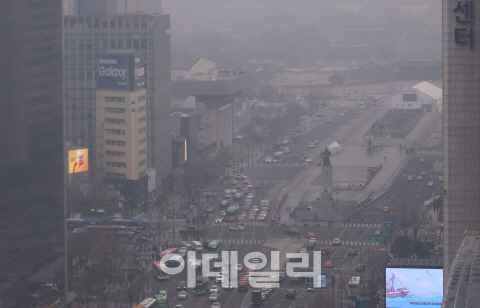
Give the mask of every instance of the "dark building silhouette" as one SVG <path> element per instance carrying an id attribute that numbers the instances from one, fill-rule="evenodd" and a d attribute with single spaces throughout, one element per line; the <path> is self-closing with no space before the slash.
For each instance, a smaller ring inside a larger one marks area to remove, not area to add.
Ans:
<path id="1" fill-rule="evenodd" d="M 62 286 L 63 200 L 63 168 L 62 161 L 63 146 L 62 39 L 62 0 L 1 0 L 0 5 L 0 185 L 0 224 L 2 231 L 0 238 L 0 298 L 2 307 L 21 306 L 32 307 L 44 301 L 42 294 L 35 300 L 28 295 L 33 293 L 38 284 L 39 279 L 57 280 L 58 285 Z"/>

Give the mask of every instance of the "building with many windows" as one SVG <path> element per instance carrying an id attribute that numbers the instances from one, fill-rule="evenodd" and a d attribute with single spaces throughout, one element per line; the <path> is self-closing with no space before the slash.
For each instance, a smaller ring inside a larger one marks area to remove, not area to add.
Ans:
<path id="1" fill-rule="evenodd" d="M 442 307 L 478 307 L 479 301 L 478 294 L 479 290 L 477 269 L 480 265 L 479 260 L 478 240 L 480 227 L 480 74 L 480 5 L 472 1 L 463 1 L 443 0 L 442 9 L 443 87 L 443 128 L 444 208 L 444 255 L 444 302 Z"/>
<path id="2" fill-rule="evenodd" d="M 49 276 L 63 285 L 63 276 L 54 274 L 62 273 L 64 232 L 63 187 L 63 102 L 62 75 L 62 0 L 1 0 L 0 5 L 0 197 L 0 223 L 2 230 L 0 241 L 0 307 L 33 307 L 41 303 L 47 305 L 52 303 L 58 298 L 47 295 L 39 289 L 39 280 Z M 36 297 L 28 296 L 36 293 Z"/>
<path id="3" fill-rule="evenodd" d="M 67 140 L 71 141 L 72 145 L 89 148 L 89 157 L 97 158 L 96 145 L 95 95 L 97 67 L 95 60 L 97 54 L 108 52 L 123 51 L 133 51 L 141 54 L 145 64 L 146 111 L 147 123 L 147 167 L 155 169 L 156 185 L 157 192 L 161 192 L 164 188 L 170 186 L 172 177 L 170 112 L 171 104 L 170 59 L 170 15 L 148 15 L 141 11 L 140 13 L 129 11 L 129 15 L 100 15 L 91 13 L 87 10 L 83 15 L 72 15 L 64 17 L 64 78 L 66 117 L 66 128 Z M 91 172 L 92 176 L 96 176 L 97 172 L 96 168 L 92 168 Z M 91 161 L 92 166 L 98 166 L 97 162 Z"/>

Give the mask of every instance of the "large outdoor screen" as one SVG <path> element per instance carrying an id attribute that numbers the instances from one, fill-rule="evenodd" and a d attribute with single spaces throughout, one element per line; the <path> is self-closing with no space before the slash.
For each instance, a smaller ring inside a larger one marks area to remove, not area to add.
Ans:
<path id="1" fill-rule="evenodd" d="M 88 170 L 88 162 L 89 164 L 88 155 L 88 148 L 82 148 L 84 149 L 70 150 L 68 153 L 68 164 L 69 174 L 85 172 L 89 171 Z"/>
<path id="2" fill-rule="evenodd" d="M 427 268 L 386 268 L 386 278 L 385 293 L 386 307 L 394 308 L 409 307 L 441 306 L 443 293 L 443 269 Z"/>

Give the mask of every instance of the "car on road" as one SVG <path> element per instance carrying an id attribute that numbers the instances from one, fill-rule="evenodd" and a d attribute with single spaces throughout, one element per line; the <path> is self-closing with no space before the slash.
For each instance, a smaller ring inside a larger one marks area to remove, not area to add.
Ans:
<path id="1" fill-rule="evenodd" d="M 320 250 L 322 255 L 328 255 L 329 253 L 329 248 L 325 247 Z"/>
<path id="2" fill-rule="evenodd" d="M 431 205 L 431 201 L 430 200 L 426 200 L 424 203 L 424 206 L 430 206 Z"/>
<path id="3" fill-rule="evenodd" d="M 310 143 L 309 146 L 310 148 L 314 148 L 315 146 L 315 144 L 314 143 Z"/>
<path id="4" fill-rule="evenodd" d="M 247 219 L 248 220 L 255 220 L 256 215 L 254 214 L 250 214 Z"/>
<path id="5" fill-rule="evenodd" d="M 182 291 L 178 292 L 178 299 L 181 299 L 186 300 L 188 297 L 188 295 L 187 291 Z"/>
<path id="6" fill-rule="evenodd" d="M 236 266 L 237 272 L 242 272 L 243 270 L 243 265 L 241 264 L 237 264 Z"/>
<path id="7" fill-rule="evenodd" d="M 216 293 L 220 290 L 219 289 L 218 285 L 214 284 L 212 285 L 211 285 L 209 290 L 211 294 L 212 293 Z"/>
<path id="8" fill-rule="evenodd" d="M 218 283 L 222 283 L 224 278 L 223 274 L 219 274 L 219 275 L 215 277 L 215 281 Z"/>
<path id="9" fill-rule="evenodd" d="M 308 243 L 315 243 L 316 245 L 317 241 L 316 238 L 309 238 L 308 241 Z"/>
<path id="10" fill-rule="evenodd" d="M 245 227 L 240 225 L 236 225 L 229 227 L 229 230 L 232 231 L 244 231 L 245 229 Z"/>
<path id="11" fill-rule="evenodd" d="M 228 283 L 223 285 L 224 290 L 233 290 L 233 286 L 232 283 Z"/>
<path id="12" fill-rule="evenodd" d="M 250 206 L 252 202 L 252 200 L 250 199 L 246 199 L 244 203 L 245 206 Z"/>
<path id="13" fill-rule="evenodd" d="M 183 247 L 179 247 L 178 253 L 182 255 L 182 254 L 186 254 L 188 250 L 188 248 L 184 246 Z"/>
<path id="14" fill-rule="evenodd" d="M 232 188 L 231 190 L 230 188 L 231 195 L 235 195 L 233 194 L 237 193 L 237 189 L 236 188 Z"/>
<path id="15" fill-rule="evenodd" d="M 286 294 L 286 298 L 289 299 L 295 299 L 296 297 L 296 290 L 295 290 L 289 289 L 291 290 L 287 290 L 285 294 Z"/>
<path id="16" fill-rule="evenodd" d="M 237 180 L 233 180 L 231 183 L 232 186 L 236 186 L 238 183 L 238 181 Z"/>
<path id="17" fill-rule="evenodd" d="M 250 183 L 250 179 L 246 178 L 243 182 L 244 185 L 248 185 Z"/>
<path id="18" fill-rule="evenodd" d="M 420 175 L 425 176 L 426 175 L 426 171 L 422 170 L 420 173 Z"/>
<path id="19" fill-rule="evenodd" d="M 424 163 L 425 162 L 424 158 L 420 158 L 419 163 Z"/>
<path id="20" fill-rule="evenodd" d="M 433 187 L 433 182 L 428 182 L 427 186 L 429 187 Z"/>
<path id="21" fill-rule="evenodd" d="M 307 249 L 305 248 L 301 248 L 299 252 L 300 253 L 306 253 L 307 251 Z"/>
<path id="22" fill-rule="evenodd" d="M 260 214 L 258 218 L 259 221 L 264 221 L 266 218 L 266 213 L 265 215 L 261 214 Z"/>
<path id="23" fill-rule="evenodd" d="M 443 182 L 443 176 L 438 176 L 438 180 L 439 182 Z"/>
<path id="24" fill-rule="evenodd" d="M 221 216 L 224 217 L 226 216 L 226 211 L 225 210 L 221 210 L 220 213 Z"/>
<path id="25" fill-rule="evenodd" d="M 360 265 L 356 267 L 355 270 L 357 272 L 364 272 L 366 269 L 365 265 Z"/>
<path id="26" fill-rule="evenodd" d="M 86 228 L 77 228 L 72 231 L 74 233 L 84 233 L 88 231 L 88 229 Z"/>
<path id="27" fill-rule="evenodd" d="M 308 250 L 313 250 L 315 248 L 316 244 L 316 242 L 308 242 L 306 248 Z"/>
<path id="28" fill-rule="evenodd" d="M 389 212 L 389 208 L 388 207 L 383 207 L 382 212 L 383 213 L 388 213 Z"/>
<path id="29" fill-rule="evenodd" d="M 268 157 L 265 159 L 265 163 L 269 163 L 273 162 L 273 161 L 272 157 Z"/>
<path id="30" fill-rule="evenodd" d="M 219 223 L 223 222 L 223 217 L 222 216 L 219 216 L 215 217 L 214 221 L 215 223 Z"/>
<path id="31" fill-rule="evenodd" d="M 327 260 L 324 265 L 324 268 L 333 268 L 333 262 L 331 260 Z"/>
<path id="32" fill-rule="evenodd" d="M 305 159 L 305 162 L 312 162 L 312 159 L 309 157 Z"/>
<path id="33" fill-rule="evenodd" d="M 358 111 L 355 110 L 353 113 L 356 114 L 358 114 Z"/>
<path id="34" fill-rule="evenodd" d="M 186 291 L 187 289 L 187 285 L 185 281 L 179 281 L 177 285 L 177 291 Z"/>
<path id="35" fill-rule="evenodd" d="M 409 181 L 412 181 L 413 179 L 413 175 L 412 177 L 411 175 L 407 177 L 408 182 Z"/>
<path id="36" fill-rule="evenodd" d="M 417 181 L 419 181 L 423 180 L 423 176 L 422 175 L 418 175 L 417 177 Z"/>
<path id="37" fill-rule="evenodd" d="M 259 184 L 256 184 L 254 187 L 254 188 L 259 190 L 262 189 L 263 186 Z"/>
<path id="38" fill-rule="evenodd" d="M 221 306 L 220 302 L 215 302 L 209 307 L 212 308 L 221 308 Z"/>
<path id="39" fill-rule="evenodd" d="M 246 198 L 249 199 L 253 199 L 254 195 L 253 193 L 248 193 Z"/>
<path id="40" fill-rule="evenodd" d="M 250 189 L 254 188 L 253 187 L 253 185 L 254 184 L 251 183 L 247 184 L 247 188 Z"/>
<path id="41" fill-rule="evenodd" d="M 334 238 L 332 242 L 332 245 L 337 246 L 341 245 L 341 242 L 339 238 Z"/>
<path id="42" fill-rule="evenodd" d="M 219 298 L 218 292 L 214 292 L 216 293 L 211 293 L 209 296 L 209 300 L 210 302 L 214 302 L 218 301 L 218 297 Z"/>
<path id="43" fill-rule="evenodd" d="M 344 113 L 340 113 L 340 115 L 338 116 L 343 117 L 344 115 Z"/>
<path id="44" fill-rule="evenodd" d="M 360 105 L 362 106 L 359 108 L 364 109 L 367 107 L 365 105 Z"/>
<path id="45" fill-rule="evenodd" d="M 230 194 L 230 192 L 231 194 L 230 189 L 225 189 L 225 193 L 228 194 Z"/>
<path id="46" fill-rule="evenodd" d="M 232 216 L 230 218 L 229 216 L 226 220 L 226 222 L 230 222 L 228 223 L 232 222 L 235 222 L 236 220 L 236 218 Z"/>
<path id="47" fill-rule="evenodd" d="M 207 206 L 205 210 L 207 213 L 213 213 L 213 207 L 209 206 Z"/>
<path id="48" fill-rule="evenodd" d="M 316 235 L 312 232 L 308 232 L 303 236 L 308 239 L 312 238 L 316 238 Z"/>
<path id="49" fill-rule="evenodd" d="M 183 308 L 183 305 L 177 304 L 173 307 L 176 308 Z"/>
<path id="50" fill-rule="evenodd" d="M 287 229 L 283 232 L 286 234 L 294 235 L 298 235 L 299 233 L 300 232 L 296 229 L 294 228 L 291 228 Z"/>
<path id="51" fill-rule="evenodd" d="M 349 256 L 357 256 L 358 252 L 358 250 L 356 249 L 349 249 L 348 253 L 346 254 Z"/>

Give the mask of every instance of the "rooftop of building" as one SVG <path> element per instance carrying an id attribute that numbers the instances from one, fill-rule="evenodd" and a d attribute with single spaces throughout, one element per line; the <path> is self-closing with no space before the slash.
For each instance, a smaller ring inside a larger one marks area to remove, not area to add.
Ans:
<path id="1" fill-rule="evenodd" d="M 172 59 L 171 62 L 171 69 L 174 70 L 189 70 L 193 68 L 201 59 Z"/>

